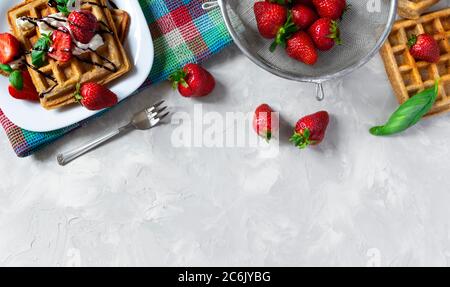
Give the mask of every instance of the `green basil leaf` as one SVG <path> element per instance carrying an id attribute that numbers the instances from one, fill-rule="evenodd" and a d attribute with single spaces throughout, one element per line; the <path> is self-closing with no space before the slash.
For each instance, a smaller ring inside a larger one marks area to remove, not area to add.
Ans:
<path id="1" fill-rule="evenodd" d="M 51 44 L 50 36 L 45 34 L 43 34 L 38 40 L 33 47 L 33 50 L 31 54 L 32 61 L 32 65 L 38 68 L 42 67 L 45 63 L 46 59 L 46 55 L 49 48 Z"/>
<path id="2" fill-rule="evenodd" d="M 50 39 L 49 35 L 45 34 L 43 34 L 38 40 L 35 44 L 33 48 L 33 50 L 46 51 L 50 46 Z"/>
<path id="3" fill-rule="evenodd" d="M 8 65 L 4 64 L 0 64 L 0 68 L 1 70 L 7 72 L 5 73 L 9 73 L 13 72 L 13 69 Z"/>
<path id="4" fill-rule="evenodd" d="M 57 8 L 59 11 L 60 12 L 66 15 L 68 15 L 70 12 L 66 6 L 62 6 L 58 5 Z"/>
<path id="5" fill-rule="evenodd" d="M 58 11 L 64 13 L 62 14 L 68 15 L 70 12 L 68 8 L 67 7 L 69 0 L 56 0 L 57 6 Z"/>
<path id="6" fill-rule="evenodd" d="M 400 106 L 391 116 L 385 125 L 371 128 L 370 133 L 376 136 L 385 136 L 399 133 L 415 125 L 432 107 L 436 100 L 438 94 L 439 82 L 436 81 L 435 87 L 426 90 L 412 97 Z"/>
<path id="7" fill-rule="evenodd" d="M 40 51 L 33 51 L 31 55 L 32 57 L 32 65 L 38 68 L 42 67 L 45 63 L 46 57 L 46 52 Z"/>
<path id="8" fill-rule="evenodd" d="M 22 90 L 23 88 L 23 78 L 21 72 L 17 70 L 14 70 L 10 75 L 9 79 L 10 83 L 14 88 L 18 90 Z"/>

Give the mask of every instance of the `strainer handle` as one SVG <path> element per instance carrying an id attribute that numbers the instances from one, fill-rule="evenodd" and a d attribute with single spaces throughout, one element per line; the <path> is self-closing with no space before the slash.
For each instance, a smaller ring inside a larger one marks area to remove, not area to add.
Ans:
<path id="1" fill-rule="evenodd" d="M 202 4 L 202 9 L 206 11 L 207 11 L 219 6 L 219 5 L 218 1 L 209 1 Z"/>
<path id="2" fill-rule="evenodd" d="M 324 100 L 325 96 L 324 87 L 323 89 L 323 84 L 321 83 L 317 83 L 316 86 L 316 98 L 319 102 L 320 101 Z"/>

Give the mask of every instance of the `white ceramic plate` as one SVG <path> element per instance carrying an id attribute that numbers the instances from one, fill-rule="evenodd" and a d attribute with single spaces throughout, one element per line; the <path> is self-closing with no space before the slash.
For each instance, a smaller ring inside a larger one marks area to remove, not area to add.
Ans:
<path id="1" fill-rule="evenodd" d="M 110 88 L 118 95 L 120 101 L 128 97 L 133 92 L 139 88 L 146 79 L 150 72 L 153 63 L 154 53 L 154 49 L 151 35 L 144 15 L 138 1 L 120 0 L 116 0 L 115 2 L 119 8 L 125 10 L 130 14 L 131 20 L 130 28 L 128 37 L 125 47 L 129 55 L 134 66 L 132 71 L 122 78 L 117 80 Z M 14 99 L 9 95 L 7 87 L 9 85 L 7 77 L 0 76 L 0 107 L 6 116 L 14 123 L 18 126 L 29 131 L 42 132 L 50 131 L 62 128 L 86 119 L 94 115 L 99 112 L 89 111 L 81 107 L 76 107 L 69 109 L 47 111 L 38 104 Z M 23 1 L 24 0 L 9 0 L 7 1 L 0 1 L 0 32 L 5 32 L 9 31 L 9 27 L 7 23 L 6 14 L 9 8 Z"/>

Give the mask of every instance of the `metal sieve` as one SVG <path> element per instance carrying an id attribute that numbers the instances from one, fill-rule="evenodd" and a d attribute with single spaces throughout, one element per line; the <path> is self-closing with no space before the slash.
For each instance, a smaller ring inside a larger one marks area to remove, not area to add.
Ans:
<path id="1" fill-rule="evenodd" d="M 205 2 L 202 9 L 213 9 L 220 7 L 227 28 L 235 43 L 246 56 L 260 67 L 278 76 L 295 81 L 313 83 L 317 84 L 316 95 L 318 100 L 322 100 L 324 96 L 323 83 L 343 76 L 354 71 L 369 61 L 379 50 L 387 38 L 396 19 L 397 0 L 346 0 L 351 5 L 340 23 L 342 45 L 338 46 L 327 52 L 320 52 L 318 62 L 312 67 L 289 58 L 281 46 L 273 54 L 268 50 L 272 42 L 260 36 L 257 27 L 253 7 L 255 0 L 219 0 Z"/>

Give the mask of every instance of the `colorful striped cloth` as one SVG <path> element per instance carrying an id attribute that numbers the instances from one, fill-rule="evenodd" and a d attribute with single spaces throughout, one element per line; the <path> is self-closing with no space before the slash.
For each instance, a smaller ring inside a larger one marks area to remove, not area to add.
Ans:
<path id="1" fill-rule="evenodd" d="M 205 0 L 139 0 L 150 28 L 155 48 L 155 58 L 153 68 L 147 80 L 139 90 L 146 88 L 150 85 L 167 79 L 170 74 L 185 64 L 192 62 L 200 62 L 217 53 L 230 43 L 231 39 L 227 31 L 219 9 L 205 11 L 200 7 Z M 55 131 L 40 133 L 24 130 L 10 122 L 0 110 L 0 122 L 5 130 L 14 150 L 19 157 L 25 157 L 60 138 L 66 134 L 83 125 L 86 121 Z"/>

